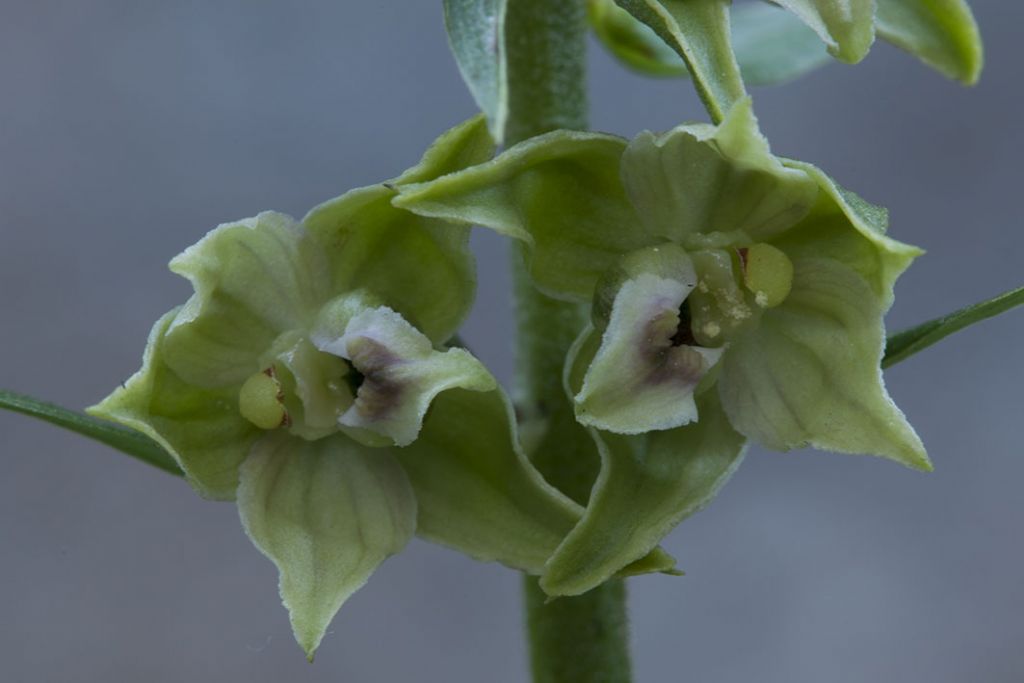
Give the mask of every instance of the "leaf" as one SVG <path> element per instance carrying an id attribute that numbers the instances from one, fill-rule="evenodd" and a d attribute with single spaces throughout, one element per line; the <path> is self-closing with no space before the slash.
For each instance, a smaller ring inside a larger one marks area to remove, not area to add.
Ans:
<path id="1" fill-rule="evenodd" d="M 735 103 L 747 96 L 742 77 L 731 43 L 728 0 L 616 0 L 617 4 L 656 32 L 685 62 L 700 96 L 713 121 L 717 123 L 722 120 Z"/>
<path id="2" fill-rule="evenodd" d="M 940 341 L 955 332 L 1024 304 L 1024 286 L 1004 293 L 989 300 L 968 306 L 950 314 L 937 318 L 888 337 L 881 365 L 885 369 Z"/>
<path id="3" fill-rule="evenodd" d="M 684 427 L 632 436 L 601 433 L 598 437 L 603 465 L 584 518 L 557 550 L 541 579 L 541 587 L 551 595 L 577 595 L 600 584 L 624 565 L 648 553 L 680 522 L 709 503 L 741 463 L 745 449 L 745 440 L 731 428 L 712 389 L 698 399 L 700 420 Z"/>
<path id="4" fill-rule="evenodd" d="M 534 281 L 547 293 L 563 299 L 590 300 L 598 277 L 623 254 L 652 243 L 637 227 L 639 220 L 625 193 L 619 174 L 619 163 L 626 141 L 610 135 L 564 131 L 557 131 L 529 139 L 506 150 L 492 161 L 424 183 L 401 186 L 393 205 L 427 217 L 485 227 L 526 243 L 531 249 L 531 271 Z"/>
<path id="5" fill-rule="evenodd" d="M 984 61 L 983 48 L 979 30 L 969 6 L 965 0 L 877 0 L 876 27 L 881 37 L 916 56 L 948 77 L 969 85 L 975 84 L 980 76 Z"/>
<path id="6" fill-rule="evenodd" d="M 743 79 L 748 85 L 763 86 L 791 81 L 831 61 L 829 54 L 815 33 L 793 14 L 767 4 L 750 4 L 731 8 L 732 43 Z M 591 0 L 588 4 L 591 23 L 598 38 L 613 54 L 628 66 L 648 75 L 686 77 L 689 73 L 684 62 L 655 32 L 615 4 L 614 0 Z"/>
<path id="7" fill-rule="evenodd" d="M 828 47 L 829 52 L 840 61 L 854 63 L 861 61 L 867 54 L 874 40 L 874 24 L 875 0 L 772 0 L 779 5 L 793 12 L 808 26 L 815 31 Z"/>
<path id="8" fill-rule="evenodd" d="M 296 639 L 311 660 L 333 616 L 349 596 L 363 585 L 383 560 L 401 550 L 413 535 L 416 523 L 416 500 L 405 474 L 386 449 L 368 449 L 341 435 L 310 442 L 278 431 L 258 441 L 242 468 L 237 503 L 243 526 L 253 542 L 280 570 L 280 594 L 289 614 Z"/>
<path id="9" fill-rule="evenodd" d="M 444 17 L 450 46 L 461 74 L 478 106 L 487 118 L 492 136 L 500 145 L 503 141 L 509 106 L 505 41 L 505 19 L 507 0 L 444 0 Z"/>
<path id="10" fill-rule="evenodd" d="M 180 468 L 171 456 L 154 440 L 136 430 L 122 427 L 107 420 L 99 419 L 21 394 L 0 390 L 0 407 L 8 410 L 37 418 L 112 447 L 126 454 L 167 472 L 179 476 L 183 474 Z"/>

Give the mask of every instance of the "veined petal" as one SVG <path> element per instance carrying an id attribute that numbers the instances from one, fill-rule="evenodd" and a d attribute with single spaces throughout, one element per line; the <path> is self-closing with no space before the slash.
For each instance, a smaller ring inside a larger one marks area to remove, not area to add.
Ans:
<path id="1" fill-rule="evenodd" d="M 242 469 L 237 501 L 242 523 L 252 542 L 280 569 L 280 594 L 288 611 L 296 639 L 311 660 L 333 616 L 352 593 L 361 587 L 383 560 L 401 550 L 412 536 L 416 525 L 416 500 L 404 472 L 387 450 L 366 448 L 341 435 L 310 442 L 278 431 L 256 442 Z"/>
<path id="2" fill-rule="evenodd" d="M 177 308 L 162 317 L 154 326 L 148 340 L 141 369 L 124 384 L 100 403 L 87 409 L 89 414 L 116 422 L 141 432 L 154 439 L 175 458 L 192 486 L 205 497 L 217 499 L 233 499 L 238 480 L 238 468 L 247 456 L 251 445 L 262 432 L 242 417 L 238 409 L 238 389 L 207 389 L 187 383 L 166 365 L 164 354 L 165 333 L 177 314 Z"/>
<path id="3" fill-rule="evenodd" d="M 421 215 L 490 228 L 527 244 L 532 251 L 531 270 L 534 281 L 548 294 L 562 299 L 589 300 L 599 276 L 623 254 L 655 242 L 644 233 L 619 177 L 619 161 L 626 144 L 621 138 L 593 133 L 557 131 L 520 142 L 489 162 L 429 182 L 402 186 L 393 204 Z"/>
<path id="4" fill-rule="evenodd" d="M 549 595 L 577 595 L 597 586 L 624 566 L 647 554 L 677 524 L 709 503 L 741 463 L 745 450 L 745 439 L 731 428 L 713 391 L 707 391 L 697 399 L 701 418 L 697 423 L 669 430 L 631 436 L 602 433 L 596 436 L 602 455 L 602 469 L 583 519 L 559 547 L 549 562 L 541 579 L 541 586 Z"/>
<path id="5" fill-rule="evenodd" d="M 700 381 L 721 356 L 722 348 L 703 348 L 694 343 L 688 320 L 681 319 L 684 301 L 696 285 L 697 277 L 691 260 L 679 246 L 668 244 L 631 254 L 625 267 L 636 273 L 617 286 L 606 327 L 603 331 L 586 331 L 571 353 L 568 363 L 579 363 L 586 368 L 580 387 L 573 387 L 576 417 L 583 424 L 618 433 L 633 434 L 681 426 L 698 419 L 693 393 Z"/>
<path id="6" fill-rule="evenodd" d="M 799 170 L 786 168 L 771 154 L 767 142 L 758 130 L 749 97 L 736 103 L 718 128 L 703 124 L 682 125 L 660 136 L 646 131 L 631 141 L 622 157 L 622 180 L 649 233 L 687 245 L 696 235 L 711 233 L 741 233 L 743 238 L 761 241 L 786 229 L 801 219 L 814 203 L 817 192 L 814 182 Z"/>
<path id="7" fill-rule="evenodd" d="M 197 386 L 210 387 L 237 386 L 259 368 L 259 358 L 280 333 L 306 324 L 331 294 L 331 280 L 328 262 L 317 244 L 309 239 L 302 227 L 283 214 L 264 212 L 252 219 L 221 225 L 171 261 L 170 269 L 192 281 L 195 293 L 182 308 L 166 333 L 165 360 L 180 377 Z"/>
<path id="8" fill-rule="evenodd" d="M 879 365 L 885 344 L 882 316 L 888 302 L 856 270 L 835 259 L 788 251 L 794 267 L 792 291 L 781 305 L 765 310 L 758 325 L 734 340 L 722 361 L 718 382 L 723 406 L 736 430 L 774 450 L 786 450 L 810 445 L 824 450 L 880 455 L 917 469 L 932 469 L 918 436 L 886 393 Z"/>
<path id="9" fill-rule="evenodd" d="M 416 493 L 419 507 L 418 534 L 425 539 L 454 548 L 480 561 L 494 561 L 538 575 L 555 549 L 580 518 L 583 509 L 545 482 L 523 453 L 515 429 L 510 402 L 500 389 L 480 393 L 458 390 L 448 391 L 437 398 L 419 436 L 411 445 L 394 451 L 405 469 Z"/>
<path id="10" fill-rule="evenodd" d="M 389 307 L 379 307 L 361 310 L 351 318 L 341 336 L 335 337 L 314 333 L 313 342 L 322 351 L 347 359 L 361 376 L 354 404 L 339 418 L 339 425 L 357 430 L 353 435 L 360 439 L 365 431 L 385 438 L 396 445 L 405 446 L 416 439 L 431 401 L 442 391 L 457 388 L 479 391 L 491 391 L 497 383 L 483 365 L 468 352 L 460 348 L 451 348 L 442 352 L 434 349 L 430 340 Z"/>
<path id="11" fill-rule="evenodd" d="M 471 307 L 475 291 L 475 270 L 473 257 L 468 246 L 469 227 L 423 217 L 392 206 L 392 199 L 401 185 L 424 182 L 484 161 L 492 156 L 494 146 L 482 117 L 476 117 L 444 133 L 425 153 L 420 163 L 390 182 L 353 190 L 317 206 L 302 221 L 329 255 L 336 292 L 361 290 L 370 293 L 399 312 L 436 343 L 444 342 L 454 333 Z"/>

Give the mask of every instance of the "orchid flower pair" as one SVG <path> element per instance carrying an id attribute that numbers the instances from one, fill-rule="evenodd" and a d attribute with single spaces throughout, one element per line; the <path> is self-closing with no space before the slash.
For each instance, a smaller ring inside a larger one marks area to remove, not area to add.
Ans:
<path id="1" fill-rule="evenodd" d="M 673 570 L 674 562 L 656 546 L 673 525 L 708 502 L 741 462 L 748 438 L 778 451 L 810 445 L 833 451 L 880 454 L 921 470 L 930 468 L 921 443 L 883 388 L 879 365 L 884 340 L 882 317 L 892 302 L 893 282 L 919 252 L 885 236 L 885 213 L 843 190 L 813 166 L 772 156 L 745 99 L 718 126 L 690 125 L 628 141 L 608 135 L 560 131 L 527 140 L 495 157 L 483 120 L 475 119 L 443 135 L 414 168 L 390 182 L 359 189 L 316 207 L 299 223 L 276 212 L 219 227 L 171 262 L 171 270 L 190 279 L 196 294 L 155 324 L 140 371 L 91 412 L 151 435 L 175 457 L 195 489 L 205 497 L 236 500 L 244 527 L 256 546 L 279 566 L 281 593 L 298 641 L 311 658 L 337 608 L 389 556 L 401 550 L 414 533 L 482 559 L 541 575 L 541 586 L 552 596 L 579 594 L 614 576 Z M 529 245 L 534 283 L 551 296 L 592 305 L 592 323 L 581 332 L 565 364 L 566 399 L 597 445 L 603 466 L 585 510 L 545 482 L 521 448 L 510 404 L 490 373 L 467 350 L 448 345 L 472 303 L 475 274 L 467 239 L 472 225 L 486 226 Z"/>

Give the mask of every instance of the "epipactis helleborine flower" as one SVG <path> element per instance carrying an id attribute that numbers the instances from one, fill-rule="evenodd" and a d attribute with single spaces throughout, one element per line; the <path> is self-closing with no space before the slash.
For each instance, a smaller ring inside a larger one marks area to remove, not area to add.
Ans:
<path id="1" fill-rule="evenodd" d="M 686 124 L 661 135 L 644 132 L 631 141 L 600 134 L 558 131 L 515 145 L 494 160 L 433 181 L 404 186 L 394 204 L 432 217 L 483 225 L 526 242 L 532 248 L 531 272 L 537 286 L 554 297 L 592 302 L 592 325 L 581 333 L 566 362 L 566 384 L 580 422 L 592 426 L 605 460 L 585 517 L 549 563 L 541 582 L 551 593 L 581 593 L 650 548 L 679 521 L 708 502 L 740 462 L 747 437 L 777 451 L 810 446 L 827 450 L 881 455 L 918 469 L 931 469 L 920 440 L 885 391 L 879 366 L 884 344 L 883 316 L 892 303 L 894 281 L 920 251 L 885 236 L 887 214 L 839 187 L 815 166 L 772 156 L 746 99 L 735 105 L 721 125 Z"/>
<path id="2" fill-rule="evenodd" d="M 171 269 L 193 282 L 194 296 L 159 320 L 149 338 L 142 369 L 90 412 L 142 431 L 163 445 L 177 460 L 193 487 L 207 498 L 236 500 L 244 527 L 255 545 L 279 567 L 281 593 L 299 643 L 311 659 L 333 615 L 384 559 L 402 549 L 414 533 L 472 555 L 537 574 L 583 510 L 544 482 L 519 447 L 509 402 L 487 370 L 465 349 L 443 347 L 470 309 L 475 277 L 466 229 L 392 207 L 391 201 L 402 184 L 426 181 L 491 157 L 493 146 L 479 117 L 442 135 L 417 166 L 391 182 L 355 190 L 313 209 L 301 223 L 273 212 L 218 227 L 171 262 Z"/>

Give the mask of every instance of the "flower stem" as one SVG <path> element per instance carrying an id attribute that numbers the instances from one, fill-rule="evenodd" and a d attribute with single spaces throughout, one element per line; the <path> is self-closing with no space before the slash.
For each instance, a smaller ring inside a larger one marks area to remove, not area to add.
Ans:
<path id="1" fill-rule="evenodd" d="M 545 425 L 531 456 L 550 482 L 581 503 L 587 500 L 598 466 L 594 444 L 576 421 L 561 382 L 562 366 L 568 348 L 585 323 L 587 311 L 581 306 L 553 300 L 540 293 L 530 282 L 524 249 L 516 247 L 512 255 L 517 332 L 517 397 L 527 418 Z M 585 129 L 588 125 L 585 81 L 586 21 L 583 0 L 508 0 L 505 28 L 509 91 L 509 115 L 506 131 L 507 145 L 556 128 Z M 549 601 L 532 576 L 524 579 L 526 621 L 533 683 L 627 683 L 631 680 L 625 587 L 618 579 L 580 596 Z"/>

